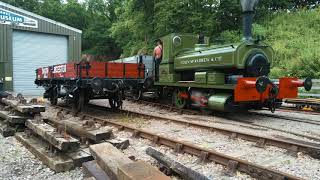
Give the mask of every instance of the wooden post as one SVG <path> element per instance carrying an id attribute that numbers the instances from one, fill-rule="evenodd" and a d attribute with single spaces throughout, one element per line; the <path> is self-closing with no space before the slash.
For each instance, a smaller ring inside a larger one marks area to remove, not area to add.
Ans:
<path id="1" fill-rule="evenodd" d="M 98 129 L 92 129 L 84 127 L 81 122 L 76 122 L 69 120 L 64 120 L 60 121 L 52 118 L 48 118 L 43 121 L 48 121 L 53 124 L 57 127 L 59 126 L 66 127 L 66 131 L 71 134 L 78 137 L 84 137 L 93 141 L 96 143 L 98 143 L 104 140 L 109 139 L 112 135 L 112 128 L 105 127 L 101 127 Z"/>
<path id="2" fill-rule="evenodd" d="M 171 159 L 160 152 L 150 147 L 148 147 L 146 151 L 147 154 L 154 158 L 161 164 L 170 169 L 181 176 L 183 179 L 192 180 L 209 180 L 209 178 L 200 173 L 193 170 Z"/>
<path id="3" fill-rule="evenodd" d="M 43 122 L 41 122 L 39 123 L 32 120 L 27 120 L 25 125 L 35 133 L 55 147 L 60 150 L 65 152 L 66 151 L 70 151 L 78 149 L 80 147 L 80 143 L 77 139 L 70 137 L 66 138 L 56 132 L 55 128 Z"/>
<path id="4" fill-rule="evenodd" d="M 92 145 L 89 147 L 90 151 L 94 158 L 102 169 L 103 169 L 110 178 L 112 180 L 118 180 L 117 176 L 118 172 L 118 167 L 122 166 L 123 165 L 133 162 L 120 151 L 111 144 L 109 143 L 102 143 L 100 144 Z"/>

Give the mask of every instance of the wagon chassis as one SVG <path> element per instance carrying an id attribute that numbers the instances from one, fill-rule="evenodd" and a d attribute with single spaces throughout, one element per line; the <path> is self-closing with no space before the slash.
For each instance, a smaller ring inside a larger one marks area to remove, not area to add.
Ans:
<path id="1" fill-rule="evenodd" d="M 45 79 L 37 80 L 34 82 L 39 86 L 43 86 L 45 89 L 44 98 L 48 98 L 52 105 L 56 105 L 58 101 L 58 98 L 64 98 L 67 102 L 72 104 L 75 112 L 80 112 L 83 106 L 93 99 L 109 99 L 109 104 L 113 109 L 117 109 L 122 106 L 122 102 L 125 98 L 124 91 L 130 89 L 135 89 L 131 86 L 138 86 L 144 80 L 138 79 L 121 79 L 99 78 L 53 78 L 49 79 Z"/>

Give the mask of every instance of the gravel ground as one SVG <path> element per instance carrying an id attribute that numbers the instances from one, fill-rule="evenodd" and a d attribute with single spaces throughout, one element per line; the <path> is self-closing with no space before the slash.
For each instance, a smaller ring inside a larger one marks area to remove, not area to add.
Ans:
<path id="1" fill-rule="evenodd" d="M 152 130 L 161 135 L 168 136 L 173 136 L 178 139 L 196 144 L 205 148 L 213 149 L 226 154 L 266 166 L 301 177 L 308 179 L 320 179 L 320 161 L 310 157 L 301 153 L 297 157 L 293 157 L 286 154 L 285 150 L 274 147 L 268 147 L 265 149 L 254 147 L 253 143 L 237 139 L 233 141 L 227 137 L 217 133 L 213 133 L 195 128 L 187 127 L 173 123 L 166 123 L 162 121 L 134 119 L 121 116 L 120 121 L 126 123 L 148 130 Z M 0 135 L 0 179 L 82 179 L 83 174 L 80 168 L 64 173 L 55 173 L 48 168 L 35 158 L 32 154 L 13 138 L 4 138 Z M 182 115 L 165 110 L 158 107 L 146 106 L 140 105 L 126 101 L 123 107 L 131 110 L 179 119 L 208 124 L 223 128 L 236 129 L 243 132 L 273 137 L 277 135 L 314 142 L 304 138 L 290 134 L 276 131 L 265 128 L 258 128 L 247 122 L 236 122 L 220 117 L 196 115 Z M 250 179 L 249 175 L 243 174 L 238 172 L 233 178 L 225 175 L 226 170 L 223 166 L 213 163 L 199 164 L 197 157 L 186 154 L 177 154 L 167 147 L 161 146 L 156 146 L 155 148 L 172 158 L 193 169 L 213 179 Z M 280 120 L 264 117 L 258 120 L 256 117 L 252 119 L 246 118 L 246 121 L 253 123 L 294 131 L 316 137 L 320 137 L 320 127 L 315 127 L 316 125 L 309 126 L 305 123 L 293 122 L 283 122 Z M 124 150 L 124 153 L 129 156 L 133 155 L 138 159 L 144 160 L 154 165 L 158 163 L 145 153 L 146 148 L 153 145 L 150 141 L 142 139 L 131 138 L 131 134 L 126 132 L 115 132 L 116 136 L 128 138 L 131 144 L 128 149 Z M 110 120 L 119 121 L 119 118 L 109 113 L 101 114 L 100 111 L 98 115 Z M 47 111 L 42 115 L 47 116 L 53 116 L 58 110 L 51 108 L 47 108 Z M 92 102 L 95 104 L 105 105 L 107 101 L 102 100 Z M 67 118 L 76 118 L 71 115 L 66 115 Z M 180 179 L 174 176 L 173 179 Z M 89 112 L 94 114 L 94 111 Z M 317 118 L 311 117 L 316 120 Z"/>
<path id="2" fill-rule="evenodd" d="M 202 164 L 198 163 L 198 157 L 186 154 L 178 154 L 169 148 L 162 146 L 155 146 L 149 141 L 144 139 L 140 139 L 132 138 L 131 133 L 125 132 L 119 132 L 115 134 L 120 137 L 129 139 L 130 145 L 127 150 L 122 151 L 128 156 L 134 155 L 137 160 L 143 160 L 155 166 L 159 165 L 156 161 L 145 153 L 146 149 L 151 146 L 156 149 L 173 159 L 192 169 L 201 173 L 206 176 L 210 179 L 223 179 L 227 180 L 230 179 L 234 180 L 243 179 L 252 179 L 251 177 L 245 174 L 238 172 L 235 176 L 231 177 L 225 174 L 226 170 L 222 165 L 211 163 Z M 180 178 L 174 177 L 172 179 L 178 179 Z"/>
<path id="3" fill-rule="evenodd" d="M 45 180 L 43 179 L 50 180 L 78 180 L 82 179 L 83 175 L 81 168 L 78 168 L 69 172 L 59 173 L 55 173 L 44 165 L 31 153 L 23 146 L 13 137 L 5 138 L 0 135 L 0 179 L 7 180 Z"/>
<path id="4" fill-rule="evenodd" d="M 320 179 L 320 161 L 310 157 L 301 153 L 296 158 L 286 154 L 286 150 L 281 149 L 274 147 L 268 147 L 264 149 L 257 148 L 253 146 L 253 143 L 237 139 L 238 140 L 231 140 L 227 137 L 219 134 L 206 132 L 203 130 L 183 126 L 172 123 L 169 124 L 162 121 L 150 120 L 151 121 L 139 120 L 134 120 L 134 122 L 128 117 L 121 120 L 121 121 L 147 130 L 151 130 L 160 134 L 177 138 L 186 141 L 197 144 L 204 147 L 216 150 L 223 153 L 266 166 L 301 177 L 309 179 Z M 314 142 L 313 141 L 297 136 L 291 134 L 270 130 L 267 128 L 260 128 L 252 129 L 250 123 L 246 122 L 232 122 L 232 124 L 226 119 L 220 117 L 193 115 L 182 115 L 165 110 L 158 107 L 146 106 L 129 102 L 125 102 L 124 109 L 132 110 L 145 113 L 179 119 L 205 123 L 224 128 L 235 129 L 235 128 L 240 131 L 266 136 L 282 136 Z M 304 134 L 312 135 L 316 137 L 318 136 L 311 132 L 319 132 L 320 126 L 303 123 L 288 121 L 283 121 L 267 117 L 259 117 L 262 119 L 257 119 L 256 118 L 246 120 L 263 125 L 283 129 L 294 132 L 297 130 Z M 92 103 L 101 105 L 104 101 L 96 101 Z M 307 118 L 308 114 L 303 116 Z M 238 118 L 243 117 L 238 115 Z M 283 115 L 281 111 L 279 114 Z"/>
<path id="5" fill-rule="evenodd" d="M 216 164 L 212 163 L 204 164 L 198 164 L 198 157 L 193 156 L 186 154 L 176 154 L 170 149 L 166 147 L 162 146 L 161 147 L 157 146 L 158 147 L 154 147 L 170 157 L 187 166 L 205 175 L 211 179 L 217 179 L 215 178 L 224 179 L 252 179 L 248 175 L 240 173 L 233 177 L 228 176 L 224 173 L 226 172 L 225 168 L 221 165 Z M 148 155 L 145 152 L 148 147 L 154 145 L 148 140 L 132 138 L 132 134 L 127 132 L 121 131 L 119 133 L 117 129 L 113 128 L 114 135 L 117 137 L 126 138 L 130 140 L 130 145 L 127 149 L 123 151 L 125 155 L 130 156 L 135 156 L 136 160 L 143 160 L 157 167 L 158 163 Z M 43 116 L 48 116 L 54 114 L 59 110 L 51 108 L 47 108 L 45 113 L 42 113 Z M 117 116 L 112 115 L 112 119 L 110 114 L 109 120 L 113 120 L 115 121 L 121 119 L 127 121 L 126 119 L 122 119 L 122 116 L 117 117 Z M 99 114 L 94 112 L 94 110 L 90 110 L 90 113 L 106 118 L 107 116 L 99 111 Z M 64 114 L 65 118 L 73 118 L 78 120 L 80 117 L 75 117 L 70 114 Z M 172 179 L 180 179 L 179 177 L 173 176 Z"/>
<path id="6" fill-rule="evenodd" d="M 277 109 L 275 113 L 269 112 L 271 111 L 264 110 L 256 111 L 259 112 L 269 114 L 278 114 L 283 116 L 299 118 L 306 119 L 314 120 L 315 121 L 319 121 L 320 123 L 320 119 L 318 114 L 311 114 L 314 112 L 309 113 L 306 111 L 298 112 L 300 111 L 291 111 L 280 109 L 278 111 Z"/>
<path id="7" fill-rule="evenodd" d="M 219 116 L 209 115 L 210 116 L 200 115 L 191 115 L 181 114 L 174 112 L 170 112 L 166 109 L 161 109 L 161 108 L 152 106 L 139 104 L 127 101 L 125 101 L 122 109 L 132 110 L 137 112 L 146 113 L 152 115 L 160 116 L 198 123 L 207 125 L 211 125 L 218 128 L 223 128 L 231 130 L 236 130 L 240 132 L 269 137 L 274 138 L 284 137 L 296 139 L 320 144 L 320 138 L 319 134 L 320 126 L 307 124 L 303 123 L 279 120 L 274 118 L 257 116 L 250 116 L 249 120 L 248 115 L 242 114 L 232 115 L 240 121 L 234 121 L 227 118 L 223 118 L 220 113 Z M 106 105 L 106 100 L 95 100 L 90 103 L 102 106 Z M 319 141 L 314 140 L 303 136 L 304 135 L 318 139 Z M 104 116 L 108 117 L 108 113 L 105 113 Z M 302 136 L 298 135 L 301 134 Z"/>
<path id="8" fill-rule="evenodd" d="M 198 157 L 186 154 L 178 154 L 174 153 L 171 149 L 163 146 L 158 146 L 153 148 L 155 148 L 172 158 L 185 165 L 205 175 L 211 179 L 252 179 L 249 175 L 243 174 L 239 172 L 233 178 L 225 174 L 226 170 L 225 170 L 224 166 L 213 163 L 201 164 L 198 163 Z M 132 134 L 127 132 L 121 131 L 119 133 L 117 129 L 113 128 L 114 135 L 117 137 L 126 138 L 130 140 L 130 145 L 127 150 L 122 151 L 128 156 L 135 156 L 137 160 L 143 160 L 157 167 L 157 162 L 144 152 L 149 146 L 153 146 L 152 142 L 148 141 L 148 140 L 132 138 Z M 100 112 L 96 114 L 94 110 L 90 109 L 90 114 L 95 114 L 96 116 L 100 116 L 106 118 L 109 116 L 108 120 L 116 121 L 120 119 L 119 118 L 123 121 L 129 122 L 127 118 L 123 118 L 123 116 L 116 116 L 105 113 L 101 113 L 101 111 L 97 111 Z M 44 116 L 56 114 L 59 109 L 47 108 L 46 112 L 41 114 Z M 74 117 L 69 114 L 64 114 L 66 118 L 74 118 L 79 119 L 79 117 Z M 144 122 L 143 120 L 138 122 L 138 126 Z M 173 179 L 181 179 L 177 177 L 173 177 Z"/>
<path id="9" fill-rule="evenodd" d="M 157 134 L 168 137 L 174 137 L 178 140 L 191 143 L 207 149 L 211 149 L 219 152 L 225 154 L 245 160 L 257 164 L 297 176 L 308 179 L 320 179 L 320 161 L 310 157 L 301 153 L 296 157 L 291 156 L 286 153 L 286 150 L 269 146 L 264 149 L 253 146 L 256 144 L 239 139 L 233 140 L 226 136 L 219 134 L 196 128 L 183 126 L 173 123 L 165 123 L 161 121 L 152 120 L 143 122 L 139 119 L 122 119 L 121 121 L 139 128 L 157 133 Z"/>
<path id="10" fill-rule="evenodd" d="M 140 112 L 149 113 L 154 115 L 158 115 L 162 116 L 195 122 L 200 122 L 211 125 L 217 126 L 217 127 L 233 129 L 236 127 L 238 131 L 261 135 L 274 137 L 275 136 L 284 136 L 292 138 L 314 142 L 303 137 L 281 132 L 282 131 L 286 131 L 309 136 L 314 137 L 320 139 L 320 124 L 319 126 L 312 124 L 298 122 L 292 121 L 288 121 L 275 118 L 258 116 L 254 116 L 243 114 L 228 114 L 228 118 L 223 118 L 221 114 L 218 116 L 211 115 L 207 116 L 201 115 L 181 115 L 177 113 L 172 112 L 168 112 L 168 110 L 159 108 L 160 107 L 145 106 L 142 108 L 143 105 L 139 105 L 125 100 L 124 109 L 134 110 Z M 280 111 L 275 113 L 284 116 L 289 116 L 316 120 L 315 115 L 300 114 L 298 113 L 294 113 L 280 112 Z M 281 130 L 279 131 L 268 129 L 268 127 Z M 229 119 L 229 117 L 233 118 L 239 121 L 233 121 Z M 257 127 L 256 125 L 265 126 L 266 128 Z M 99 101 L 93 102 L 96 103 L 100 103 Z M 318 115 L 318 121 L 320 118 Z"/>
<path id="11" fill-rule="evenodd" d="M 265 126 L 273 128 L 276 128 L 297 133 L 314 137 L 319 138 L 320 138 L 320 125 L 317 125 L 308 123 L 293 121 L 280 119 L 278 118 L 273 118 L 260 116 L 241 114 L 236 116 L 236 119 L 245 119 L 250 122 L 256 124 Z M 302 118 L 308 120 L 308 119 L 317 121 L 320 120 L 320 116 L 318 115 L 310 115 L 301 113 L 287 112 L 278 111 L 274 114 L 289 117 L 298 118 Z M 267 114 L 271 114 L 270 112 L 264 111 L 260 111 Z"/>

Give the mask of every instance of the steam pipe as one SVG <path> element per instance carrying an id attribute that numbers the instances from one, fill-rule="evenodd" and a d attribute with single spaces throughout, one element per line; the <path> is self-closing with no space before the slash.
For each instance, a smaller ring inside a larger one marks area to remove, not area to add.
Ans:
<path id="1" fill-rule="evenodd" d="M 255 13 L 255 9 L 257 5 L 259 0 L 240 0 L 241 2 L 242 9 L 243 15 L 243 27 L 244 35 L 243 40 L 246 41 L 252 41 L 252 26 L 253 20 Z"/>
<path id="2" fill-rule="evenodd" d="M 243 29 L 244 35 L 243 39 L 247 41 L 252 41 L 253 37 L 252 39 L 252 26 L 253 20 L 255 13 L 252 11 L 248 12 L 243 12 Z"/>

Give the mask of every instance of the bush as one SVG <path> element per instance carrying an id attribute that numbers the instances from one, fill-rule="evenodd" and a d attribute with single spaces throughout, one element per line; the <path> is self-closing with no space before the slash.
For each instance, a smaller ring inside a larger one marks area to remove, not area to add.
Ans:
<path id="1" fill-rule="evenodd" d="M 241 41 L 241 36 L 240 36 L 238 31 L 230 31 L 228 30 L 223 32 L 220 34 L 219 41 L 220 39 L 219 43 L 223 44 L 227 44 Z"/>
<path id="2" fill-rule="evenodd" d="M 310 10 L 301 10 L 293 12 L 283 12 L 276 14 L 272 20 L 262 25 L 256 25 L 255 29 L 267 36 L 266 41 L 275 49 L 275 57 L 273 67 L 271 73 L 271 77 L 288 76 L 295 76 L 301 78 L 307 77 L 320 78 L 320 52 L 319 54 L 320 46 L 320 8 Z"/>

